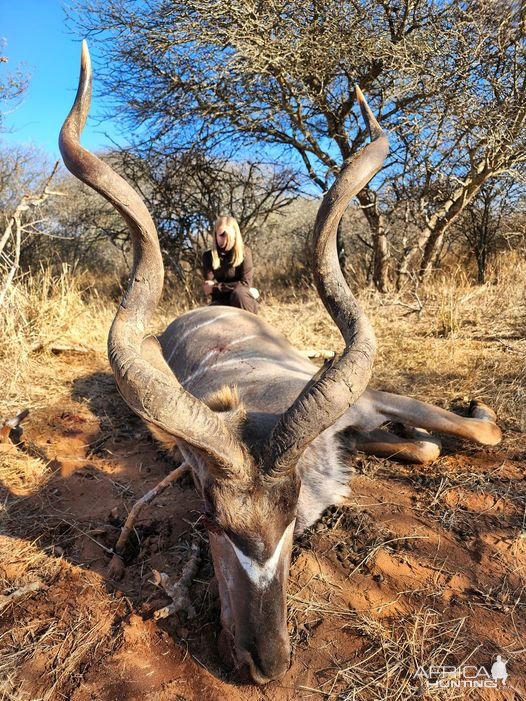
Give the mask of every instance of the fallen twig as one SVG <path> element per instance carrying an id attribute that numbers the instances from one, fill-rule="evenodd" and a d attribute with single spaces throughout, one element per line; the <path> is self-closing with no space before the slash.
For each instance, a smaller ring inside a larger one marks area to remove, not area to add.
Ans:
<path id="1" fill-rule="evenodd" d="M 86 354 L 92 352 L 90 348 L 82 345 L 56 342 L 52 341 L 47 342 L 43 341 L 38 341 L 30 346 L 29 350 L 34 353 L 46 350 L 50 351 L 55 354 L 71 352 L 69 353 Z"/>
<path id="2" fill-rule="evenodd" d="M 15 602 L 20 599 L 24 598 L 26 595 L 35 593 L 44 589 L 47 589 L 47 585 L 40 581 L 35 581 L 25 585 L 6 595 L 0 595 L 0 609 L 4 608 L 10 604 Z"/>

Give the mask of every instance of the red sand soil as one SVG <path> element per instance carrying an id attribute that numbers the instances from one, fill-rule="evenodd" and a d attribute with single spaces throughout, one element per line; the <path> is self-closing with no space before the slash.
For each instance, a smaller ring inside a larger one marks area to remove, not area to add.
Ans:
<path id="1" fill-rule="evenodd" d="M 58 564 L 45 587 L 7 610 L 0 623 L 0 632 L 34 629 L 33 638 L 46 620 L 69 632 L 59 645 L 42 646 L 15 671 L 18 688 L 29 698 L 116 701 L 191 701 L 317 699 L 351 699 L 359 686 L 359 698 L 410 698 L 408 691 L 398 697 L 395 686 L 411 676 L 416 664 L 439 663 L 434 655 L 441 645 L 451 650 L 442 663 L 457 664 L 469 657 L 471 663 L 489 667 L 499 653 L 508 661 L 508 690 L 458 692 L 457 698 L 526 699 L 526 626 L 524 584 L 526 557 L 524 506 L 526 454 L 506 438 L 502 446 L 484 450 L 456 442 L 447 443 L 445 456 L 431 466 L 408 466 L 351 456 L 356 469 L 352 498 L 343 507 L 331 509 L 295 546 L 289 584 L 289 617 L 293 651 L 291 668 L 282 680 L 261 688 L 241 683 L 234 671 L 224 668 L 217 651 L 219 606 L 204 532 L 199 525 L 199 501 L 189 478 L 173 486 L 142 512 L 129 551 L 124 580 L 114 584 L 104 577 L 110 554 L 130 505 L 173 469 L 137 418 L 130 414 L 118 395 L 104 360 L 63 356 L 58 365 L 71 379 L 71 396 L 58 405 L 33 412 L 27 420 L 24 440 L 45 452 L 54 471 L 47 483 L 33 495 L 20 499 L 3 488 L 10 509 L 6 532 L 13 542 L 13 558 L 1 565 L 5 577 L 17 577 L 17 549 L 31 541 Z M 175 575 L 182 570 L 195 529 L 202 540 L 202 560 L 191 590 L 197 614 L 191 620 L 180 614 L 158 622 L 152 613 L 169 601 L 153 582 L 152 569 Z M 440 698 L 422 690 L 421 698 Z M 393 668 L 394 680 L 384 670 Z"/>

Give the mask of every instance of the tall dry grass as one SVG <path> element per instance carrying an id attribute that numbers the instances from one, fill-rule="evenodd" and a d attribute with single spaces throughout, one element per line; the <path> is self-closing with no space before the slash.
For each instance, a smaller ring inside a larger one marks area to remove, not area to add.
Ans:
<path id="1" fill-rule="evenodd" d="M 37 272 L 24 275 L 9 289 L 0 312 L 0 418 L 13 416 L 22 409 L 29 409 L 32 415 L 40 409 L 44 412 L 70 396 L 72 379 L 85 373 L 86 362 L 104 348 L 106 330 L 111 320 L 111 304 L 98 294 L 91 275 L 65 265 L 57 273 L 46 267 Z M 28 444 L 25 451 L 17 450 L 15 446 L 4 445 L 0 455 L 0 474 L 3 485 L 8 486 L 12 493 L 20 495 L 29 494 L 41 487 L 52 473 L 52 456 Z"/>
<path id="2" fill-rule="evenodd" d="M 526 397 L 525 358 L 526 318 L 526 260 L 516 252 L 500 254 L 495 262 L 485 285 L 474 285 L 461 268 L 439 276 L 427 283 L 398 294 L 381 295 L 371 290 L 362 290 L 360 298 L 375 327 L 379 347 L 373 380 L 376 386 L 413 395 L 444 405 L 465 395 L 486 397 L 516 427 L 524 427 L 524 401 Z M 64 377 L 55 377 L 53 355 L 65 349 L 78 350 L 75 365 L 80 373 L 83 365 L 94 354 L 104 354 L 107 332 L 118 301 L 110 297 L 108 280 L 96 279 L 92 273 L 64 266 L 57 275 L 47 269 L 26 275 L 11 288 L 0 315 L 0 379 L 1 385 L 0 416 L 27 405 L 43 407 L 54 394 L 64 391 Z M 274 287 L 263 295 L 261 314 L 299 348 L 319 348 L 339 351 L 342 347 L 341 337 L 319 300 L 313 287 L 306 285 L 284 290 Z M 152 325 L 152 331 L 158 330 L 190 305 L 182 295 L 169 289 Z"/>
<path id="3" fill-rule="evenodd" d="M 395 391 L 411 394 L 446 407 L 457 400 L 480 398 L 490 403 L 510 428 L 525 431 L 526 370 L 524 360 L 526 348 L 526 260 L 516 252 L 503 254 L 496 260 L 485 285 L 475 285 L 461 268 L 439 275 L 424 286 L 401 297 L 379 298 L 376 294 L 371 301 L 370 313 L 379 338 L 379 352 L 375 372 L 375 382 Z"/>
<path id="4" fill-rule="evenodd" d="M 8 292 L 0 316 L 0 381 L 2 388 L 0 415 L 4 415 L 28 404 L 34 407 L 45 405 L 54 394 L 62 391 L 61 379 L 55 377 L 47 361 L 51 353 L 68 348 L 89 352 L 102 347 L 111 314 L 108 300 L 101 298 L 91 276 L 87 273 L 64 265 L 59 273 L 55 274 L 48 268 L 24 275 Z"/>

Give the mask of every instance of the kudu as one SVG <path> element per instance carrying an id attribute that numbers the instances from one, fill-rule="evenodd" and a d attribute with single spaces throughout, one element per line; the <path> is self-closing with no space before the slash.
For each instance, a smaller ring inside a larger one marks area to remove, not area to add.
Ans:
<path id="1" fill-rule="evenodd" d="M 314 522 L 327 506 L 340 502 L 347 494 L 350 468 L 338 440 L 338 432 L 352 426 L 357 449 L 382 456 L 394 456 L 417 463 L 438 457 L 441 444 L 426 431 L 443 432 L 492 446 L 502 438 L 492 410 L 480 403 L 472 404 L 471 416 L 464 418 L 412 399 L 368 389 L 376 343 L 371 325 L 348 288 L 339 267 L 335 241 L 337 226 L 350 200 L 382 166 L 388 151 L 388 140 L 357 88 L 357 97 L 372 140 L 355 157 L 346 162 L 322 202 L 315 223 L 312 264 L 319 295 L 346 342 L 342 356 L 319 371 L 270 326 L 255 315 L 234 308 L 214 306 L 192 310 L 174 321 L 158 338 L 144 335 L 163 288 L 163 264 L 155 228 L 147 209 L 135 191 L 107 165 L 83 148 L 79 142 L 91 100 L 91 73 L 88 49 L 83 45 L 78 95 L 60 133 L 60 149 L 69 171 L 107 198 L 126 220 L 133 240 L 134 260 L 131 279 L 109 333 L 109 358 L 120 392 L 127 403 L 165 444 L 176 443 L 191 468 L 204 504 L 211 551 L 220 594 L 222 635 L 231 639 L 239 667 L 245 667 L 255 682 L 262 684 L 281 677 L 288 668 L 290 652 L 286 610 L 286 588 L 293 536 Z M 401 438 L 380 427 L 391 420 L 413 429 L 411 438 Z"/>

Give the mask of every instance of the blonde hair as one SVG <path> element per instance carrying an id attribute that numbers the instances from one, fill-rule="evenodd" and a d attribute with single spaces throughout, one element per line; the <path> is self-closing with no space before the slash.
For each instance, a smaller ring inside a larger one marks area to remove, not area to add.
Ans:
<path id="1" fill-rule="evenodd" d="M 214 245 L 211 250 L 212 256 L 212 268 L 215 270 L 220 267 L 220 263 L 216 233 L 219 226 L 224 225 L 231 226 L 234 232 L 235 237 L 234 244 L 230 252 L 231 254 L 231 263 L 232 267 L 237 267 L 244 261 L 244 245 L 239 226 L 237 221 L 234 217 L 222 215 L 217 218 L 214 225 L 214 231 L 213 235 L 214 241 Z"/>

